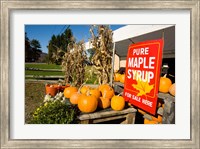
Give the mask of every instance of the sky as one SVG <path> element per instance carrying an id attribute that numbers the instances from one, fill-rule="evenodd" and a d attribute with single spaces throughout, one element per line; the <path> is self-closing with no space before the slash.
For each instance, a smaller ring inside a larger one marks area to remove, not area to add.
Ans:
<path id="1" fill-rule="evenodd" d="M 27 34 L 27 38 L 28 36 L 29 40 L 35 39 L 39 41 L 41 46 L 41 50 L 45 53 L 49 52 L 48 51 L 47 46 L 53 34 L 54 35 L 58 35 L 63 33 L 68 26 L 69 25 L 25 25 L 25 31 Z M 90 37 L 89 28 L 90 30 L 90 25 L 70 25 L 69 27 L 72 31 L 73 34 L 76 39 L 76 41 L 84 40 L 86 43 Z M 125 26 L 123 25 L 110 25 L 110 27 L 113 31 L 119 28 Z"/>

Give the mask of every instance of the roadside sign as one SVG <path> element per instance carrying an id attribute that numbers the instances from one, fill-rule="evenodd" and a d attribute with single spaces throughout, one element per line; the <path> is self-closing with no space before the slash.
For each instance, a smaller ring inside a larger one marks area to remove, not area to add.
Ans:
<path id="1" fill-rule="evenodd" d="M 154 115 L 155 115 L 156 111 L 159 83 L 160 76 L 160 72 L 162 61 L 162 54 L 163 44 L 164 44 L 162 39 L 158 39 L 160 40 L 155 40 L 142 42 L 130 45 L 128 50 L 126 62 L 125 84 L 124 85 L 124 93 L 123 95 L 126 101 L 128 101 L 133 105 L 146 111 Z"/>

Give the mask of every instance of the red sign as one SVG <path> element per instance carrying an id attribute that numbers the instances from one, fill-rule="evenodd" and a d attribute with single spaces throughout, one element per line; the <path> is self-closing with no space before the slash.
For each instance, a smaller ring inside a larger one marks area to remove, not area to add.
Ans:
<path id="1" fill-rule="evenodd" d="M 163 40 L 159 39 L 161 40 L 157 40 L 142 42 L 130 45 L 128 50 L 126 64 L 126 72 L 125 77 L 124 92 L 123 97 L 124 95 L 125 100 L 134 105 L 154 115 L 155 115 L 156 111 L 158 92 L 160 73 L 161 66 L 162 62 L 162 56 Z"/>

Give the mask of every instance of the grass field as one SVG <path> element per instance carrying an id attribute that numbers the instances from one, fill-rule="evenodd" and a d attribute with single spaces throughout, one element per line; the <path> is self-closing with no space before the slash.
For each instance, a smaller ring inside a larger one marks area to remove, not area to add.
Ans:
<path id="1" fill-rule="evenodd" d="M 35 76 L 33 78 L 27 77 L 25 78 L 28 79 L 37 79 L 37 76 L 41 76 L 45 77 L 52 76 L 64 76 L 65 73 L 61 71 L 61 72 L 45 71 L 41 71 L 29 70 L 25 70 L 25 75 L 31 75 Z M 27 63 L 29 64 L 25 64 L 25 68 L 29 68 L 30 70 L 30 68 L 41 69 L 55 69 L 60 70 L 62 69 L 61 65 L 49 64 L 41 63 L 43 64 L 35 63 Z M 97 84 L 97 76 L 91 73 L 92 67 L 93 66 L 86 66 L 85 69 L 85 81 L 87 77 L 88 81 L 86 83 L 92 84 L 96 82 Z"/>
<path id="2" fill-rule="evenodd" d="M 61 65 L 52 64 L 42 63 L 26 63 L 25 66 L 27 68 L 33 68 L 46 69 L 62 69 Z"/>

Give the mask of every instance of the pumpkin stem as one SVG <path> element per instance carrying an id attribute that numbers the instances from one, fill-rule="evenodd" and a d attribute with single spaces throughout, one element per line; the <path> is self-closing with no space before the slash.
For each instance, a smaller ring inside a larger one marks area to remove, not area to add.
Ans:
<path id="1" fill-rule="evenodd" d="M 88 80 L 88 78 L 86 78 L 85 82 L 82 83 L 78 90 L 78 93 L 80 93 L 80 91 L 83 86 L 84 85 L 85 85 Z"/>
<path id="2" fill-rule="evenodd" d="M 166 78 L 167 74 L 166 74 L 162 77 Z"/>
<path id="3" fill-rule="evenodd" d="M 86 93 L 86 96 L 90 96 L 90 90 L 88 89 Z"/>
<path id="4" fill-rule="evenodd" d="M 117 95 L 118 96 L 119 96 L 123 94 L 123 92 L 122 92 Z"/>
<path id="5" fill-rule="evenodd" d="M 104 93 L 103 98 L 106 98 L 107 90 L 105 90 Z"/>

